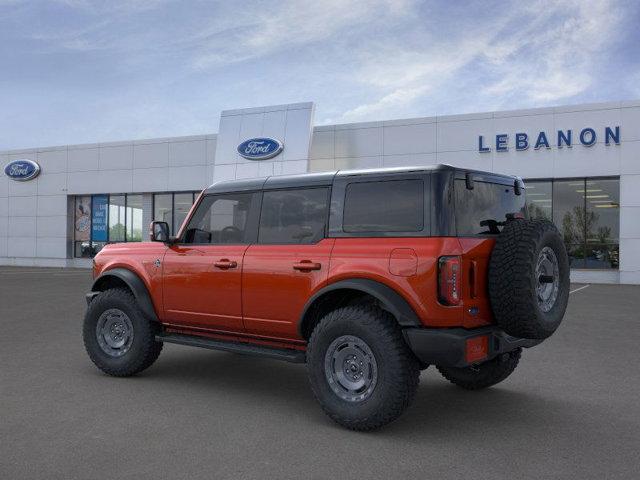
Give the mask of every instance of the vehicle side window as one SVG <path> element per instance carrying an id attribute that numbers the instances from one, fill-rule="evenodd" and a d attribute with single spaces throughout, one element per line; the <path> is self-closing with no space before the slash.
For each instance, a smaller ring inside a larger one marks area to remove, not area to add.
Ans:
<path id="1" fill-rule="evenodd" d="M 237 244 L 246 243 L 245 237 L 247 222 L 252 201 L 253 193 L 235 194 L 212 195 L 204 197 L 198 206 L 185 231 L 183 243 L 194 244 Z"/>
<path id="2" fill-rule="evenodd" d="M 424 230 L 424 182 L 420 179 L 413 180 L 399 180 L 350 183 L 346 186 L 343 219 L 343 232 L 416 232 Z"/>
<path id="3" fill-rule="evenodd" d="M 265 191 L 263 196 L 258 238 L 258 242 L 264 244 L 310 244 L 315 243 L 324 237 L 328 206 L 328 188 L 308 188 L 306 189 L 294 189 L 274 191 Z"/>

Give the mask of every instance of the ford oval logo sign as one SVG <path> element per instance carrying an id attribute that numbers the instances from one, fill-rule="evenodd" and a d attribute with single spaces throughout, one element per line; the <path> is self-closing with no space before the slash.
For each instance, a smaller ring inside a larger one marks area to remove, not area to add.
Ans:
<path id="1" fill-rule="evenodd" d="M 278 140 L 270 138 L 252 138 L 241 143 L 237 148 L 238 153 L 243 157 L 252 160 L 264 160 L 277 156 L 283 149 L 283 144 Z"/>
<path id="2" fill-rule="evenodd" d="M 40 172 L 40 168 L 39 164 L 31 160 L 25 159 L 13 161 L 6 165 L 4 171 L 7 176 L 13 180 L 20 181 L 27 181 L 37 177 Z"/>

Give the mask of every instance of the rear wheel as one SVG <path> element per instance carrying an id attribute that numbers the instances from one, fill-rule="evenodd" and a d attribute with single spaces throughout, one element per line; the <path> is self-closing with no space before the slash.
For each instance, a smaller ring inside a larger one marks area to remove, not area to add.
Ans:
<path id="1" fill-rule="evenodd" d="M 86 351 L 93 362 L 101 371 L 113 376 L 129 376 L 138 373 L 152 365 L 158 357 L 162 349 L 162 343 L 156 342 L 155 337 L 158 327 L 155 323 L 148 320 L 140 310 L 134 297 L 128 290 L 118 288 L 107 290 L 99 294 L 91 301 L 85 316 L 83 328 L 83 338 Z"/>
<path id="2" fill-rule="evenodd" d="M 327 314 L 316 326 L 311 336 L 307 351 L 308 372 L 313 393 L 326 413 L 336 422 L 350 429 L 363 431 L 376 429 L 394 420 L 402 414 L 412 401 L 418 386 L 420 365 L 408 348 L 394 319 L 390 314 L 373 306 L 359 304 L 338 309 Z"/>
<path id="3" fill-rule="evenodd" d="M 437 366 L 438 371 L 448 380 L 454 384 L 468 390 L 476 390 L 486 388 L 494 385 L 504 380 L 514 371 L 518 364 L 521 356 L 521 348 L 516 350 L 500 355 L 493 359 L 478 365 L 461 368 Z"/>

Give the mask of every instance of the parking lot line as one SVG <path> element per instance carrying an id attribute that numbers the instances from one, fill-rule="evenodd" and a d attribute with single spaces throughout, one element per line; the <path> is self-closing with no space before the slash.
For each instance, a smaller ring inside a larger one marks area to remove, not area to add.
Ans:
<path id="1" fill-rule="evenodd" d="M 577 292 L 581 290 L 585 289 L 591 285 L 588 284 L 581 287 L 575 289 L 571 291 L 570 290 L 570 294 Z"/>

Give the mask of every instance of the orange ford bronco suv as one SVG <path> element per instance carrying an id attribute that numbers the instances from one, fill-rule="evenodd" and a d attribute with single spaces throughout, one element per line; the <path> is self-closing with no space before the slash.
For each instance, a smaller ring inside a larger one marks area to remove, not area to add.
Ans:
<path id="1" fill-rule="evenodd" d="M 533 347 L 556 331 L 565 313 L 569 290 L 569 262 L 562 239 L 552 222 L 526 219 L 524 184 L 519 178 L 440 165 L 435 167 L 347 171 L 219 182 L 202 192 L 175 238 L 170 236 L 166 222 L 152 222 L 149 242 L 107 245 L 95 258 L 93 290 L 89 293 L 83 332 L 85 347 L 92 361 L 109 376 L 132 376 L 153 364 L 166 342 L 305 363 L 314 395 L 329 416 L 344 427 L 369 431 L 396 419 L 414 399 L 421 369 L 433 364 L 446 379 L 465 389 L 483 389 L 506 379 L 517 366 L 523 348 Z"/>

